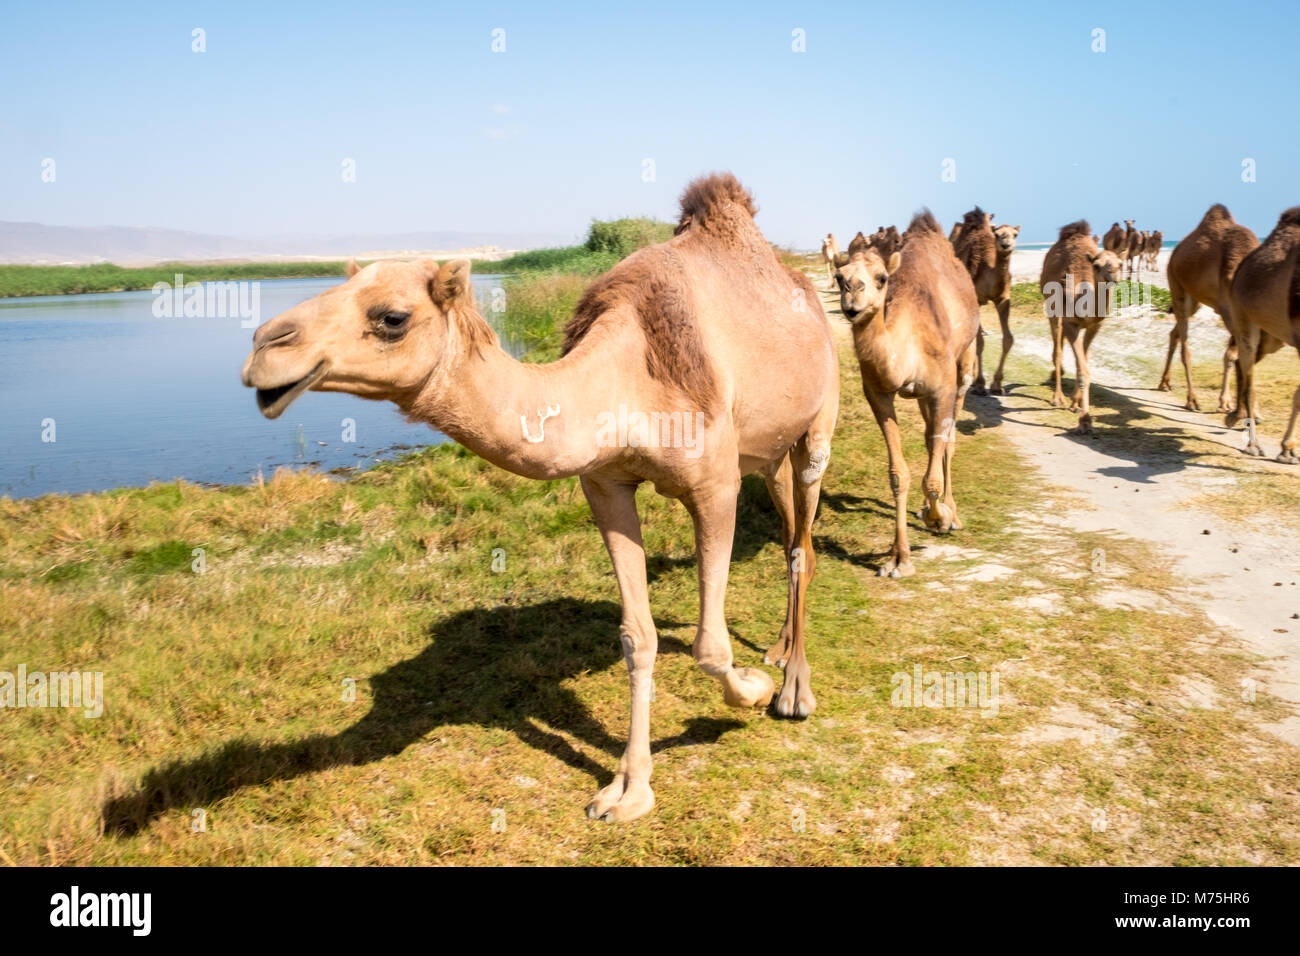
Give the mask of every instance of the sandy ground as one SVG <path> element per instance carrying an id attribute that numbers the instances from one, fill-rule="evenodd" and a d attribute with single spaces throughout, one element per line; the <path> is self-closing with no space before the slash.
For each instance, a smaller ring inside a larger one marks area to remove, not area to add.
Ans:
<path id="1" fill-rule="evenodd" d="M 1106 443 L 1104 425 L 1094 437 L 1075 436 L 1043 421 L 1053 410 L 1042 399 L 1012 385 L 1006 396 L 967 397 L 966 409 L 986 425 L 999 428 L 1015 445 L 1025 463 L 1066 494 L 1074 505 L 1049 518 L 1081 532 L 1105 532 L 1147 542 L 1168 558 L 1185 581 L 1182 597 L 1202 608 L 1213 622 L 1238 635 L 1246 647 L 1266 661 L 1258 676 L 1258 693 L 1274 695 L 1300 709 L 1300 621 L 1292 617 L 1300 611 L 1300 555 L 1291 536 L 1268 533 L 1265 515 L 1247 529 L 1194 506 L 1193 498 L 1230 492 L 1237 479 L 1232 469 L 1157 452 L 1132 452 L 1130 443 Z M 1133 404 L 1135 413 L 1167 422 L 1167 427 L 1237 450 L 1243 446 L 1243 433 L 1224 428 L 1221 415 L 1185 411 L 1181 374 L 1172 392 L 1156 392 L 1149 366 L 1132 363 L 1131 356 L 1163 356 L 1169 328 L 1168 319 L 1138 305 L 1109 320 L 1094 344 L 1091 366 L 1094 385 L 1103 385 Z M 1228 335 L 1214 312 L 1202 308 L 1193 321 L 1189 341 L 1198 357 L 1221 356 Z M 1040 330 L 1017 331 L 1016 348 L 1050 362 L 1051 343 L 1045 321 Z M 1025 250 L 1013 254 L 1013 279 L 1017 281 L 1037 281 L 1045 250 Z M 1288 742 L 1300 746 L 1300 715 L 1266 728 Z M 1116 599 L 1138 608 L 1163 599 L 1153 594 L 1120 591 Z M 1143 271 L 1142 281 L 1164 286 L 1169 250 L 1165 250 L 1154 274 Z M 996 318 L 984 315 L 990 354 L 997 361 Z M 1278 452 L 1276 428 L 1264 430 L 1261 440 L 1270 456 Z M 1300 495 L 1300 468 L 1263 462 L 1295 479 Z M 1202 406 L 1213 409 L 1218 395 L 1201 391 Z M 826 308 L 838 314 L 838 296 L 826 295 Z M 1067 358 L 1066 375 L 1073 377 L 1072 358 Z M 1189 634 L 1189 653 L 1199 635 Z"/>

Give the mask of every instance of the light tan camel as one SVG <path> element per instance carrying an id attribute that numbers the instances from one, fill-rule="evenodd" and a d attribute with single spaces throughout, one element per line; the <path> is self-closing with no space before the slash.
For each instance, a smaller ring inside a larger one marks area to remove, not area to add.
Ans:
<path id="1" fill-rule="evenodd" d="M 1253 382 L 1255 362 L 1242 360 L 1259 352 L 1264 332 L 1300 351 L 1300 205 L 1283 211 L 1275 228 L 1263 242 L 1243 259 L 1233 277 L 1230 290 L 1232 332 L 1238 343 L 1238 399 L 1236 409 L 1226 417 L 1228 426 L 1233 428 L 1245 415 L 1249 436 L 1245 454 L 1264 456 L 1255 431 L 1258 418 Z M 1277 461 L 1300 465 L 1300 450 L 1297 446 L 1296 430 L 1300 412 L 1300 390 L 1299 386 L 1293 396 L 1293 406 Z"/>
<path id="2" fill-rule="evenodd" d="M 1076 358 L 1076 389 L 1070 409 L 1079 411 L 1076 433 L 1090 435 L 1092 428 L 1088 351 L 1110 309 L 1111 286 L 1121 278 L 1122 262 L 1117 254 L 1098 248 L 1092 239 L 1089 224 L 1082 220 L 1062 227 L 1057 241 L 1046 254 L 1040 278 L 1040 289 L 1044 296 L 1044 308 L 1053 337 L 1054 392 L 1051 405 L 1059 407 L 1065 404 L 1062 388 L 1062 337 L 1068 339 Z"/>
<path id="3" fill-rule="evenodd" d="M 834 271 L 841 256 L 840 250 L 833 234 L 828 232 L 822 244 L 821 253 L 826 265 L 828 280 L 827 289 L 835 289 Z"/>
<path id="4" fill-rule="evenodd" d="M 1116 221 L 1104 235 L 1101 246 L 1106 251 L 1115 252 L 1118 256 L 1122 256 L 1125 249 L 1127 240 L 1125 231 Z"/>
<path id="5" fill-rule="evenodd" d="M 1146 237 L 1143 254 L 1146 265 L 1152 271 L 1156 271 L 1158 267 L 1158 257 L 1162 249 L 1163 241 L 1163 231 L 1156 230 L 1149 233 Z"/>
<path id="6" fill-rule="evenodd" d="M 979 307 L 971 281 L 932 215 L 926 210 L 917 216 L 904 234 L 901 251 L 884 261 L 873 248 L 859 254 L 837 272 L 843 314 L 851 323 L 865 394 L 883 434 L 888 448 L 891 488 L 896 506 L 896 534 L 891 556 L 879 571 L 882 576 L 900 577 L 914 574 L 907 531 L 907 501 L 910 479 L 895 411 L 895 397 L 916 398 L 926 425 L 929 460 L 923 483 L 925 502 L 920 512 L 927 527 L 940 532 L 961 528 L 953 495 L 952 470 L 958 410 L 975 374 L 975 335 L 979 322 Z"/>
<path id="7" fill-rule="evenodd" d="M 971 390 L 976 394 L 1003 394 L 1003 375 L 1006 359 L 1015 340 L 1010 327 L 1011 260 L 1020 226 L 992 225 L 992 215 L 977 207 L 965 214 L 954 251 L 972 279 L 980 306 L 990 302 L 995 306 L 1002 332 L 1002 351 L 991 388 L 986 388 L 983 363 L 984 333 L 981 323 L 978 329 L 976 351 L 978 373 Z"/>
<path id="8" fill-rule="evenodd" d="M 590 818 L 632 820 L 652 809 L 649 719 L 657 635 L 648 599 L 646 563 L 635 496 L 638 484 L 651 482 L 660 494 L 682 500 L 694 523 L 701 606 L 693 654 L 702 671 L 721 682 L 725 702 L 734 707 L 765 706 L 774 694 L 773 680 L 760 668 L 734 666 L 724 604 L 741 476 L 761 471 L 781 519 L 789 585 L 786 624 L 766 658 L 784 666 L 784 684 L 775 708 L 778 715 L 807 717 L 815 707 L 805 649 L 805 594 L 815 569 L 812 526 L 838 408 L 838 363 L 832 330 L 808 278 L 782 265 L 754 222 L 751 195 L 728 173 L 699 178 L 684 191 L 675 238 L 631 255 L 588 288 L 566 328 L 562 358 L 548 365 L 523 364 L 506 353 L 474 304 L 469 261 L 375 262 L 336 287 L 270 320 L 258 330 L 242 376 L 266 417 L 276 417 L 305 390 L 340 391 L 395 403 L 411 420 L 426 422 L 489 461 L 524 477 L 547 480 L 577 475 L 612 559 L 623 606 L 620 636 L 630 674 L 631 714 L 628 744 L 613 781 L 587 807 Z M 611 422 L 628 409 L 627 434 Z"/>
<path id="9" fill-rule="evenodd" d="M 1230 335 L 1223 359 L 1223 371 L 1218 408 L 1219 412 L 1229 412 L 1229 380 L 1238 356 L 1237 343 L 1233 333 L 1229 292 L 1237 268 L 1248 254 L 1259 245 L 1259 240 L 1249 228 L 1237 223 L 1224 205 L 1215 204 L 1209 208 L 1196 228 L 1177 244 L 1170 257 L 1166 271 L 1175 323 L 1170 333 L 1165 366 L 1158 386 L 1158 390 L 1171 390 L 1171 371 L 1175 350 L 1179 350 L 1187 384 L 1186 409 L 1201 410 L 1192 380 L 1188 341 L 1189 320 L 1200 304 L 1207 305 L 1218 313 Z M 1276 350 L 1281 345 L 1270 335 L 1264 335 L 1259 346 L 1266 353 Z"/>

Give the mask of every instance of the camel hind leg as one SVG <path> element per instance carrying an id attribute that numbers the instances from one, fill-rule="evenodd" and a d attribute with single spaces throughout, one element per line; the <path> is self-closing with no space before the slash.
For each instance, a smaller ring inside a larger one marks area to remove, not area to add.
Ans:
<path id="1" fill-rule="evenodd" d="M 1010 326 L 1010 312 L 1011 304 L 1009 296 L 995 304 L 1002 333 L 1002 349 L 997 368 L 990 391 L 995 395 L 1004 395 L 1003 377 L 1007 358 L 1014 342 L 1014 338 Z M 959 399 L 959 409 L 961 404 Z"/>
<path id="2" fill-rule="evenodd" d="M 777 642 L 764 655 L 763 662 L 768 665 L 784 668 L 790 655 L 793 639 L 793 622 L 796 600 L 797 578 L 791 571 L 794 550 L 796 546 L 796 529 L 794 479 L 789 452 L 780 459 L 763 468 L 762 472 L 769 493 L 782 524 L 782 541 L 788 576 L 788 594 L 787 617 Z"/>
<path id="3" fill-rule="evenodd" d="M 811 672 L 806 655 L 806 594 L 815 573 L 816 561 L 812 535 L 822 478 L 830 459 L 831 440 L 838 411 L 838 391 L 836 387 L 808 430 L 787 454 L 788 473 L 792 481 L 789 501 L 793 506 L 793 522 L 786 556 L 789 585 L 787 619 L 783 637 L 788 633 L 783 660 L 784 681 L 775 705 L 776 713 L 781 716 L 805 718 L 815 711 L 816 701 L 811 689 Z M 780 643 L 769 655 L 780 650 Z"/>

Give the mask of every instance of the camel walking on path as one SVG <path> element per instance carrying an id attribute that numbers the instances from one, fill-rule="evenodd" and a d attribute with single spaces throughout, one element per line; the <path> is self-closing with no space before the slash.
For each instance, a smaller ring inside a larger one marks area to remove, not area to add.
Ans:
<path id="1" fill-rule="evenodd" d="M 1235 410 L 1228 415 L 1226 422 L 1232 428 L 1245 417 L 1249 435 L 1246 454 L 1256 456 L 1265 455 L 1258 441 L 1256 427 L 1258 416 L 1253 385 L 1254 370 L 1263 334 L 1270 334 L 1281 343 L 1293 346 L 1300 352 L 1300 209 L 1300 205 L 1284 211 L 1268 237 L 1242 260 L 1233 277 L 1230 290 L 1232 332 L 1237 342 L 1238 400 Z M 1289 420 L 1277 461 L 1290 464 L 1300 463 L 1296 434 L 1297 422 L 1300 417 L 1300 387 L 1296 388 Z"/>
<path id="2" fill-rule="evenodd" d="M 927 210 L 916 216 L 903 236 L 902 248 L 885 261 L 873 247 L 859 253 L 837 272 L 843 314 L 850 321 L 865 394 L 887 443 L 891 486 L 896 508 L 896 534 L 890 559 L 879 569 L 882 576 L 900 577 L 914 574 L 907 531 L 907 502 L 910 479 L 895 410 L 895 397 L 916 398 L 925 422 L 929 459 L 923 483 L 924 503 L 920 513 L 928 529 L 944 532 L 961 527 L 951 481 L 957 415 L 975 374 L 975 336 L 979 325 L 979 307 L 973 284 L 933 216 Z"/>
<path id="3" fill-rule="evenodd" d="M 1230 290 L 1235 273 L 1246 256 L 1259 245 L 1259 240 L 1249 228 L 1236 222 L 1225 205 L 1215 204 L 1209 208 L 1196 228 L 1179 242 L 1172 253 L 1166 270 L 1175 324 L 1170 333 L 1165 366 L 1157 389 L 1171 390 L 1171 369 L 1175 351 L 1179 351 L 1187 383 L 1186 409 L 1200 411 L 1200 405 L 1194 390 L 1190 362 L 1188 339 L 1189 322 L 1199 305 L 1207 305 L 1218 313 L 1230 335 L 1224 354 L 1222 379 L 1217 410 L 1223 414 L 1232 410 L 1229 400 L 1229 380 L 1238 360 L 1238 347 L 1231 318 Z M 1282 344 L 1265 330 L 1258 343 L 1256 360 L 1280 348 Z"/>
<path id="4" fill-rule="evenodd" d="M 828 233 L 822 244 L 821 253 L 826 266 L 828 279 L 827 290 L 835 288 L 834 275 L 834 270 L 837 266 L 841 257 L 840 249 L 832 233 Z"/>
<path id="5" fill-rule="evenodd" d="M 806 655 L 805 598 L 815 567 L 812 526 L 838 409 L 838 361 L 831 327 L 807 276 L 783 266 L 756 225 L 753 198 L 729 173 L 694 180 L 682 195 L 679 225 L 672 240 L 631 254 L 586 290 L 566 328 L 562 358 L 546 366 L 521 363 L 506 353 L 475 305 L 468 261 L 376 262 L 358 271 L 352 263 L 348 280 L 259 327 L 242 375 L 266 417 L 276 417 L 305 390 L 338 391 L 395 403 L 411 420 L 427 422 L 495 465 L 540 481 L 577 475 L 611 557 L 623 606 L 620 637 L 630 675 L 631 713 L 628 743 L 613 780 L 586 807 L 590 818 L 632 820 L 652 809 L 650 711 L 657 635 L 651 612 L 636 490 L 643 481 L 684 504 L 693 520 L 701 604 L 693 655 L 701 670 L 721 683 L 725 702 L 734 707 L 764 706 L 774 696 L 774 682 L 760 667 L 736 667 L 723 610 L 742 475 L 762 472 L 781 520 L 788 578 L 786 622 L 767 658 L 785 667 L 784 684 L 774 710 L 782 716 L 808 716 L 815 707 Z"/>
<path id="6" fill-rule="evenodd" d="M 993 225 L 991 214 L 983 212 L 978 206 L 966 214 L 957 233 L 955 253 L 972 279 L 980 306 L 990 302 L 995 306 L 1002 332 L 1002 350 L 991 388 L 986 388 L 983 363 L 984 333 L 981 323 L 978 329 L 976 351 L 978 372 L 972 390 L 977 395 L 984 395 L 989 391 L 997 395 L 1003 394 L 1003 376 L 1006 360 L 1014 340 L 1010 325 L 1011 260 L 1020 226 Z"/>
<path id="7" fill-rule="evenodd" d="M 1044 308 L 1053 336 L 1054 392 L 1051 403 L 1055 408 L 1065 405 L 1062 387 L 1062 337 L 1069 341 L 1076 358 L 1076 387 L 1070 410 L 1079 412 L 1076 433 L 1090 435 L 1092 428 L 1088 351 L 1110 309 L 1110 286 L 1121 278 L 1122 262 L 1116 253 L 1099 249 L 1093 240 L 1088 222 L 1081 220 L 1062 227 L 1057 241 L 1046 254 L 1040 278 L 1040 288 L 1044 297 Z"/>

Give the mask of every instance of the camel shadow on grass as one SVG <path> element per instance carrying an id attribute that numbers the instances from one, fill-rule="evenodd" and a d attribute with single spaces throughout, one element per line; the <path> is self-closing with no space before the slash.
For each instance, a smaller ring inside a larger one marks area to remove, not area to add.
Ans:
<path id="1" fill-rule="evenodd" d="M 602 786 L 610 781 L 625 740 L 612 736 L 565 683 L 576 675 L 623 665 L 617 634 L 622 612 L 616 604 L 563 598 L 528 606 L 503 606 L 459 612 L 433 625 L 429 644 L 422 652 L 370 677 L 369 684 L 373 705 L 357 722 L 335 734 L 316 734 L 287 742 L 232 740 L 198 757 L 171 761 L 148 771 L 136 790 L 107 801 L 101 809 L 105 834 L 132 837 L 169 809 L 209 805 L 246 787 L 263 786 L 336 767 L 365 765 L 400 753 L 442 726 L 471 724 L 510 731 L 524 743 L 590 775 Z M 691 744 L 711 743 L 744 724 L 734 719 L 690 719 L 686 733 L 653 742 L 654 752 Z M 611 757 L 607 764 L 596 762 L 572 746 L 562 732 Z M 660 651 L 690 653 L 682 641 L 660 635 Z M 661 630 L 683 626 L 675 622 L 659 621 Z"/>

